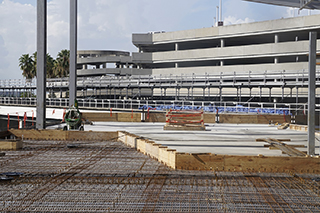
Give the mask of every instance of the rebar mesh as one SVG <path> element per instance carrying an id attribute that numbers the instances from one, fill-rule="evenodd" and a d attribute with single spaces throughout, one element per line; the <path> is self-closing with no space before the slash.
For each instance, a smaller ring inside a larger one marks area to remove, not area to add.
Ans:
<path id="1" fill-rule="evenodd" d="M 117 142 L 77 142 L 76 148 L 68 148 L 66 141 L 27 141 L 23 150 L 19 151 L 7 151 L 5 156 L 0 158 L 0 173 L 9 172 L 20 172 L 24 174 L 11 181 L 0 181 L 0 212 L 320 212 L 320 184 L 318 176 L 308 174 L 300 175 L 296 174 L 246 173 L 235 172 L 193 171 L 172 170 L 140 153 Z"/>

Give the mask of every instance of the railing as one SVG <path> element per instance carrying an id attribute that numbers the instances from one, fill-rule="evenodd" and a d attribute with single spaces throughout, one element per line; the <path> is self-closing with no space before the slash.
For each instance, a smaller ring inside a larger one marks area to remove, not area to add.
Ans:
<path id="1" fill-rule="evenodd" d="M 113 76 L 91 77 L 86 77 L 78 78 L 77 86 L 82 87 L 102 87 L 114 85 L 116 86 L 125 85 L 142 85 L 146 86 L 167 85 L 182 85 L 185 83 L 190 84 L 195 86 L 201 82 L 201 85 L 228 83 L 237 86 L 237 84 L 252 85 L 257 82 L 264 84 L 275 82 L 281 83 L 282 82 L 288 81 L 299 86 L 307 84 L 308 74 L 307 70 L 285 71 L 280 71 L 247 72 L 229 73 L 209 74 L 199 75 L 194 74 L 188 75 L 158 75 L 126 76 Z M 29 80 L 21 79 L 10 79 L 8 80 L 0 80 L 0 88 L 4 89 L 21 88 L 36 88 L 36 79 Z M 69 87 L 69 78 L 57 78 L 55 79 L 47 79 L 47 87 L 52 88 Z M 320 70 L 317 70 L 316 75 L 316 80 L 320 82 Z"/>
<path id="2" fill-rule="evenodd" d="M 111 108 L 120 110 L 143 109 L 150 109 L 160 111 L 164 111 L 167 109 L 171 109 L 198 110 L 202 109 L 207 112 L 216 112 L 217 109 L 221 113 L 225 113 L 270 114 L 306 114 L 307 110 L 307 103 L 298 104 L 292 103 L 274 103 L 252 102 L 221 102 L 199 101 L 188 101 L 180 100 L 176 101 L 158 100 L 136 100 L 114 99 L 78 99 L 78 104 L 79 108 L 100 109 L 104 109 L 108 110 Z M 31 106 L 35 107 L 37 102 L 36 98 L 26 98 L 4 97 L 0 97 L 0 105 L 27 106 Z M 46 105 L 49 107 L 61 107 L 65 108 L 69 107 L 69 100 L 66 98 L 50 98 L 46 100 Z M 316 104 L 316 111 L 320 111 L 320 104 Z"/>

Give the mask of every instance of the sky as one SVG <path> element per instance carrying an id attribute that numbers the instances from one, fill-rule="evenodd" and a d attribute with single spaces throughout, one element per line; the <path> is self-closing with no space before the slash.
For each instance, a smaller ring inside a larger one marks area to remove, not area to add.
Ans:
<path id="1" fill-rule="evenodd" d="M 118 50 L 136 52 L 136 48 L 132 43 L 132 33 L 145 33 L 153 31 L 167 31 L 165 32 L 211 27 L 213 26 L 216 15 L 216 7 L 219 6 L 219 0 L 111 0 L 78 0 L 78 50 Z M 0 0 L 0 80 L 9 79 L 23 79 L 22 72 L 18 65 L 18 59 L 23 54 L 33 54 L 36 50 L 36 4 L 37 0 Z M 237 24 L 277 19 L 298 16 L 308 15 L 308 10 L 303 10 L 298 15 L 298 9 L 274 6 L 237 0 L 223 0 L 222 14 L 225 25 Z M 49 54 L 56 59 L 57 53 L 63 49 L 69 49 L 69 0 L 48 0 L 47 11 L 47 49 Z M 313 10 L 311 14 L 320 13 Z"/>

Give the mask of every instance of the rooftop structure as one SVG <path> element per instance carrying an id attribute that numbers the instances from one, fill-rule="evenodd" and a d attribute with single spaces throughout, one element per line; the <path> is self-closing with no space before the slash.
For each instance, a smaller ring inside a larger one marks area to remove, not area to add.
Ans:
<path id="1" fill-rule="evenodd" d="M 104 50 L 78 50 L 77 53 L 77 74 L 79 77 L 84 76 L 92 76 L 113 75 L 138 75 L 142 74 L 133 62 L 129 52 L 122 51 Z M 143 74 L 152 74 L 145 70 Z"/>
<path id="2" fill-rule="evenodd" d="M 246 1 L 250 1 L 260 3 L 262 3 L 276 5 L 290 7 L 294 7 L 302 9 L 304 8 L 307 9 L 320 9 L 320 1 L 318 0 L 244 0 Z"/>

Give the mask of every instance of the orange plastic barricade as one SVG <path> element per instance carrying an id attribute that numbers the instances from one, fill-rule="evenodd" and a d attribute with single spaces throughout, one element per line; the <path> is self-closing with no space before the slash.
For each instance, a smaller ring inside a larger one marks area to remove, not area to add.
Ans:
<path id="1" fill-rule="evenodd" d="M 171 110 L 166 112 L 166 124 L 164 127 L 165 130 L 205 130 L 205 128 L 203 116 L 203 110 L 199 112 L 200 111 L 187 111 Z"/>

